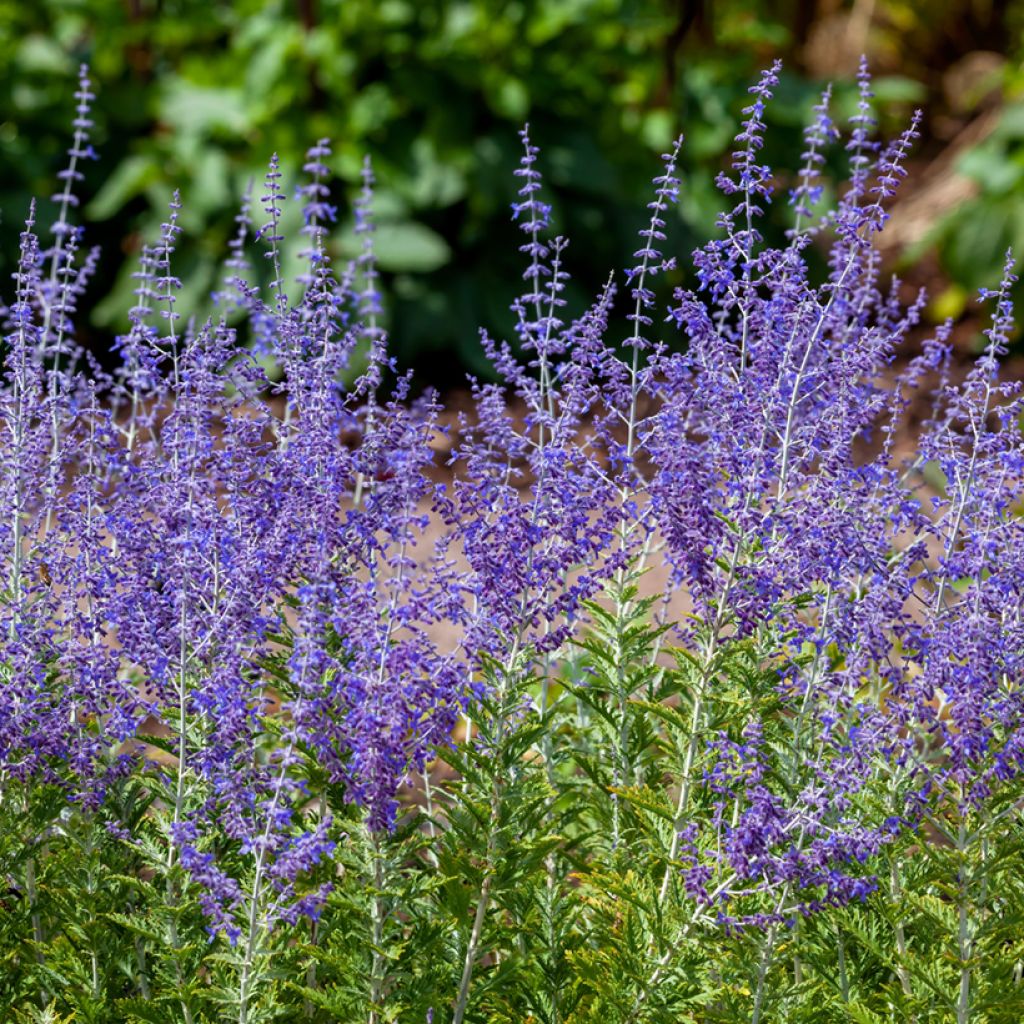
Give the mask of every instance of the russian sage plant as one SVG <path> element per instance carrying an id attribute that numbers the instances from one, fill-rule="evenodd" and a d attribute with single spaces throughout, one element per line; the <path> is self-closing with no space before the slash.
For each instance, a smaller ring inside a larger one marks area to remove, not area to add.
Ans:
<path id="1" fill-rule="evenodd" d="M 845 142 L 823 93 L 788 197 L 792 225 L 782 245 L 768 245 L 757 227 L 777 181 L 760 156 L 778 65 L 755 83 L 722 190 L 718 235 L 686 259 L 668 251 L 682 139 L 663 158 L 636 253 L 583 310 L 568 309 L 569 240 L 553 234 L 538 150 L 525 127 L 513 216 L 524 233 L 514 339 L 480 338 L 494 375 L 471 383 L 472 406 L 455 417 L 389 359 L 374 253 L 373 172 L 367 163 L 353 207 L 358 256 L 343 264 L 329 250 L 337 210 L 328 139 L 311 146 L 294 199 L 273 157 L 260 195 L 244 197 L 209 319 L 185 310 L 174 256 L 184 198 L 175 195 L 160 233 L 140 249 L 134 302 L 110 372 L 75 342 L 75 305 L 103 263 L 72 218 L 89 146 L 91 83 L 82 69 L 71 150 L 47 235 L 41 205 L 28 211 L 4 326 L 0 451 L 3 658 L 0 662 L 0 996 L 10 1021 L 442 1023 L 1019 1021 L 1023 1015 L 1024 539 L 1019 507 L 1024 460 L 1021 389 L 998 375 L 1013 328 L 1009 255 L 981 356 L 965 369 L 952 359 L 949 323 L 928 335 L 918 298 L 885 280 L 875 242 L 904 173 L 919 118 L 891 143 L 878 142 L 866 67 Z M 823 208 L 825 154 L 842 146 L 851 173 L 834 207 Z M 302 272 L 285 272 L 287 204 L 301 207 Z"/>

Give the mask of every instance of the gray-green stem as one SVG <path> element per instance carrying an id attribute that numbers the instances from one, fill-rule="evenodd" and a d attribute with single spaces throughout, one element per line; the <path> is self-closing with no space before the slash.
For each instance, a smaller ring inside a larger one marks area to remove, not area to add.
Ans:
<path id="1" fill-rule="evenodd" d="M 849 1003 L 849 983 L 847 973 L 845 947 L 841 930 L 837 927 L 837 958 L 838 978 L 840 990 L 840 995 L 843 1003 Z"/>
<path id="2" fill-rule="evenodd" d="M 453 1012 L 452 1024 L 462 1024 L 469 1003 L 469 993 L 490 900 L 494 877 L 497 845 L 497 834 L 503 798 L 503 781 L 496 772 L 492 787 L 492 795 L 482 880 L 470 934 L 465 952 L 459 986 Z M 496 739 L 499 748 L 504 737 L 510 677 L 518 658 L 518 642 L 516 642 L 501 676 L 502 681 L 498 695 L 498 715 Z"/>
<path id="3" fill-rule="evenodd" d="M 758 969 L 755 997 L 751 1020 L 751 1024 L 760 1024 L 763 1012 L 764 1000 L 767 987 L 766 981 L 773 957 L 778 927 L 774 922 L 767 932 Z"/>
<path id="4" fill-rule="evenodd" d="M 912 994 L 912 988 L 906 964 L 907 960 L 907 944 L 902 916 L 898 915 L 894 927 L 898 958 L 897 969 L 897 975 L 904 995 L 909 998 Z M 902 901 L 902 891 L 899 874 L 899 866 L 895 858 L 891 861 L 890 880 L 892 904 L 898 910 Z"/>
<path id="5" fill-rule="evenodd" d="M 958 867 L 958 956 L 960 964 L 960 975 L 959 994 L 957 1006 L 957 1024 L 968 1024 L 970 1017 L 971 967 L 972 945 L 970 932 L 968 880 L 966 860 L 967 834 L 964 806 L 964 787 L 961 785 L 961 797 L 959 811 L 959 823 L 957 841 Z"/>
<path id="6" fill-rule="evenodd" d="M 374 895 L 372 903 L 372 946 L 370 1008 L 367 1024 L 381 1024 L 380 1009 L 384 996 L 386 959 L 383 952 L 384 930 L 386 912 L 384 892 L 385 872 L 379 832 L 374 830 L 371 834 L 373 865 Z"/>

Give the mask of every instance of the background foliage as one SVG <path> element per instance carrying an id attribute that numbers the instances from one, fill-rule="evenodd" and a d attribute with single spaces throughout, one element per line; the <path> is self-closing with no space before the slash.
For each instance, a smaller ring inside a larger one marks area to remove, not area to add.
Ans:
<path id="1" fill-rule="evenodd" d="M 236 0 L 43 0 L 30 4 L 0 1 L 0 257 L 5 278 L 30 195 L 46 193 L 67 141 L 67 103 L 78 61 L 90 61 L 98 87 L 97 163 L 88 168 L 86 212 L 104 252 L 104 272 L 85 300 L 90 347 L 105 353 L 112 333 L 124 329 L 134 258 L 143 242 L 155 239 L 173 187 L 183 190 L 182 276 L 196 295 L 209 291 L 246 182 L 261 179 L 269 153 L 279 151 L 286 175 L 297 173 L 305 147 L 322 135 L 335 143 L 334 172 L 354 185 L 363 154 L 371 154 L 381 186 L 379 249 L 396 356 L 439 384 L 461 382 L 464 370 L 487 372 L 478 355 L 477 327 L 503 333 L 512 325 L 501 286 L 515 271 L 515 229 L 507 220 L 519 126 L 527 119 L 546 156 L 565 234 L 589 241 L 569 254 L 580 292 L 594 295 L 639 225 L 651 159 L 685 126 L 684 193 L 672 245 L 687 252 L 713 227 L 713 182 L 736 130 L 747 84 L 776 55 L 786 61 L 766 157 L 784 172 L 798 159 L 799 129 L 824 80 L 836 79 L 842 115 L 852 101 L 850 79 L 861 50 L 872 58 L 880 104 L 894 123 L 920 103 L 927 113 L 920 159 L 963 183 L 943 219 L 942 205 L 928 202 L 927 226 L 912 226 L 907 236 L 921 248 L 938 247 L 939 264 L 964 287 L 939 286 L 933 315 L 963 314 L 971 288 L 995 277 L 1007 244 L 1024 242 L 1024 110 L 1018 62 L 1024 3 L 830 0 L 512 0 Z M 340 187 L 336 248 L 343 248 L 351 212 Z M 986 112 L 989 120 L 959 149 L 956 140 Z"/>

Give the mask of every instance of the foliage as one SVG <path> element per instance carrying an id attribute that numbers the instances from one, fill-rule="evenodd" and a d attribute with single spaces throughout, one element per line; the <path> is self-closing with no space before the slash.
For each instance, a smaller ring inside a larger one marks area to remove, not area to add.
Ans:
<path id="1" fill-rule="evenodd" d="M 565 238 L 554 236 L 539 150 L 525 127 L 512 211 L 524 266 L 511 343 L 481 335 L 497 382 L 473 383 L 473 412 L 448 431 L 437 400 L 396 379 L 382 328 L 371 166 L 362 168 L 350 262 L 331 260 L 330 145 L 322 138 L 307 150 L 298 195 L 298 275 L 283 258 L 292 202 L 277 159 L 242 212 L 206 318 L 189 316 L 176 256 L 184 208 L 177 195 L 135 270 L 135 299 L 112 373 L 88 361 L 73 331 L 78 300 L 100 260 L 71 219 L 93 130 L 88 69 L 80 69 L 74 133 L 48 244 L 40 240 L 35 206 L 20 237 L 0 391 L 0 629 L 6 639 L 0 679 L 0 995 L 20 1022 L 386 1021 L 575 1024 L 821 1020 L 1013 1021 L 1020 1019 L 1024 762 L 1024 526 L 1017 509 L 1024 471 L 1022 388 L 998 377 L 1012 332 L 1013 259 L 1007 255 L 982 356 L 960 381 L 949 380 L 948 323 L 896 374 L 890 364 L 923 310 L 882 285 L 876 243 L 905 170 L 920 118 L 885 145 L 878 140 L 866 65 L 844 141 L 827 90 L 813 110 L 779 246 L 758 229 L 776 189 L 763 155 L 781 68 L 773 64 L 751 88 L 728 168 L 715 181 L 726 203 L 714 236 L 692 256 L 693 289 L 676 288 L 666 310 L 657 289 L 677 271 L 667 225 L 680 196 L 682 139 L 667 148 L 630 267 L 572 318 Z M 910 401 L 925 394 L 933 409 L 909 453 L 896 443 Z M 850 179 L 833 207 L 824 205 L 823 169 L 841 151 Z M 681 353 L 664 342 L 673 329 L 686 336 Z"/>
<path id="2" fill-rule="evenodd" d="M 45 0 L 40 4 L 0 3 L 0 95 L 10 95 L 13 107 L 1 115 L 6 175 L 0 196 L 0 272 L 13 273 L 17 233 L 30 196 L 45 194 L 62 142 L 62 106 L 78 61 L 88 61 L 104 83 L 97 107 L 97 146 L 104 154 L 102 167 L 86 167 L 85 207 L 105 254 L 107 271 L 83 298 L 82 328 L 101 359 L 113 334 L 126 328 L 135 262 L 143 240 L 155 237 L 174 189 L 184 198 L 177 252 L 189 308 L 202 309 L 247 184 L 261 179 L 269 153 L 276 152 L 289 179 L 299 170 L 308 141 L 327 136 L 336 146 L 329 166 L 340 182 L 354 185 L 367 152 L 379 177 L 377 245 L 395 354 L 437 386 L 461 386 L 464 372 L 491 373 L 475 341 L 480 324 L 503 336 L 512 329 L 503 284 L 516 273 L 514 239 L 505 214 L 513 195 L 506 169 L 515 158 L 517 127 L 527 119 L 547 155 L 559 222 L 569 236 L 589 239 L 572 257 L 578 274 L 569 294 L 581 305 L 631 242 L 652 156 L 666 147 L 685 122 L 689 142 L 682 156 L 689 186 L 671 226 L 679 251 L 693 249 L 713 228 L 714 178 L 728 151 L 746 80 L 772 53 L 799 51 L 793 5 L 723 2 L 706 11 L 657 0 L 530 0 L 505 4 L 356 0 L 252 2 L 95 4 Z M 783 82 L 785 102 L 773 109 L 772 159 L 781 170 L 794 171 L 800 124 L 820 88 L 812 79 L 792 73 Z M 330 246 L 345 256 L 352 213 L 340 188 L 331 191 L 343 214 Z M 907 82 L 894 75 L 877 86 L 890 103 L 907 102 Z M 292 221 L 285 245 L 285 265 L 297 273 L 296 224 Z"/>
<path id="3" fill-rule="evenodd" d="M 941 218 L 924 239 L 925 244 L 936 246 L 948 271 L 960 290 L 953 295 L 965 295 L 964 289 L 980 288 L 1009 246 L 1019 251 L 1024 234 L 1019 201 L 1024 182 L 1024 106 L 1020 94 L 1019 72 L 1006 74 L 1008 98 L 991 132 L 982 140 L 960 154 L 954 169 L 971 184 L 972 194 Z"/>

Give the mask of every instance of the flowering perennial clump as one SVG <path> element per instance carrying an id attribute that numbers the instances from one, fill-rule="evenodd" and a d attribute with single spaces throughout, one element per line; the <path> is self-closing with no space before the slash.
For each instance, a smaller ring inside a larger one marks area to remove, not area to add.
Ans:
<path id="1" fill-rule="evenodd" d="M 261 196 L 246 195 L 209 318 L 183 308 L 174 257 L 183 199 L 175 194 L 159 237 L 142 249 L 118 367 L 109 373 L 75 342 L 75 306 L 102 263 L 72 219 L 83 160 L 92 159 L 89 75 L 82 69 L 72 143 L 50 234 L 29 210 L 5 321 L 0 418 L 0 631 L 1 997 L 16 1021 L 545 1021 L 891 1020 L 1018 1020 L 1024 1011 L 1020 804 L 1024 796 L 1024 525 L 1018 508 L 1024 470 L 1021 388 L 998 377 L 1013 327 L 1009 255 L 981 358 L 958 374 L 945 324 L 924 340 L 923 295 L 907 303 L 874 248 L 917 132 L 918 118 L 891 144 L 877 142 L 866 67 L 845 147 L 851 177 L 833 209 L 821 206 L 826 151 L 843 145 L 826 90 L 807 130 L 784 244 L 770 247 L 757 227 L 777 185 L 760 157 L 778 64 L 755 83 L 722 190 L 719 235 L 686 259 L 668 251 L 682 139 L 663 158 L 638 250 L 583 311 L 567 309 L 569 240 L 552 234 L 537 150 L 525 128 L 514 217 L 523 233 L 523 293 L 513 300 L 514 339 L 481 338 L 494 379 L 471 382 L 472 409 L 455 418 L 389 359 L 374 251 L 373 172 L 367 163 L 353 208 L 359 255 L 341 265 L 328 252 L 334 207 L 329 140 L 312 145 L 293 201 L 274 157 Z M 292 201 L 302 207 L 302 272 L 286 276 L 284 213 Z M 906 444 L 908 410 L 932 400 L 914 443 Z"/>

